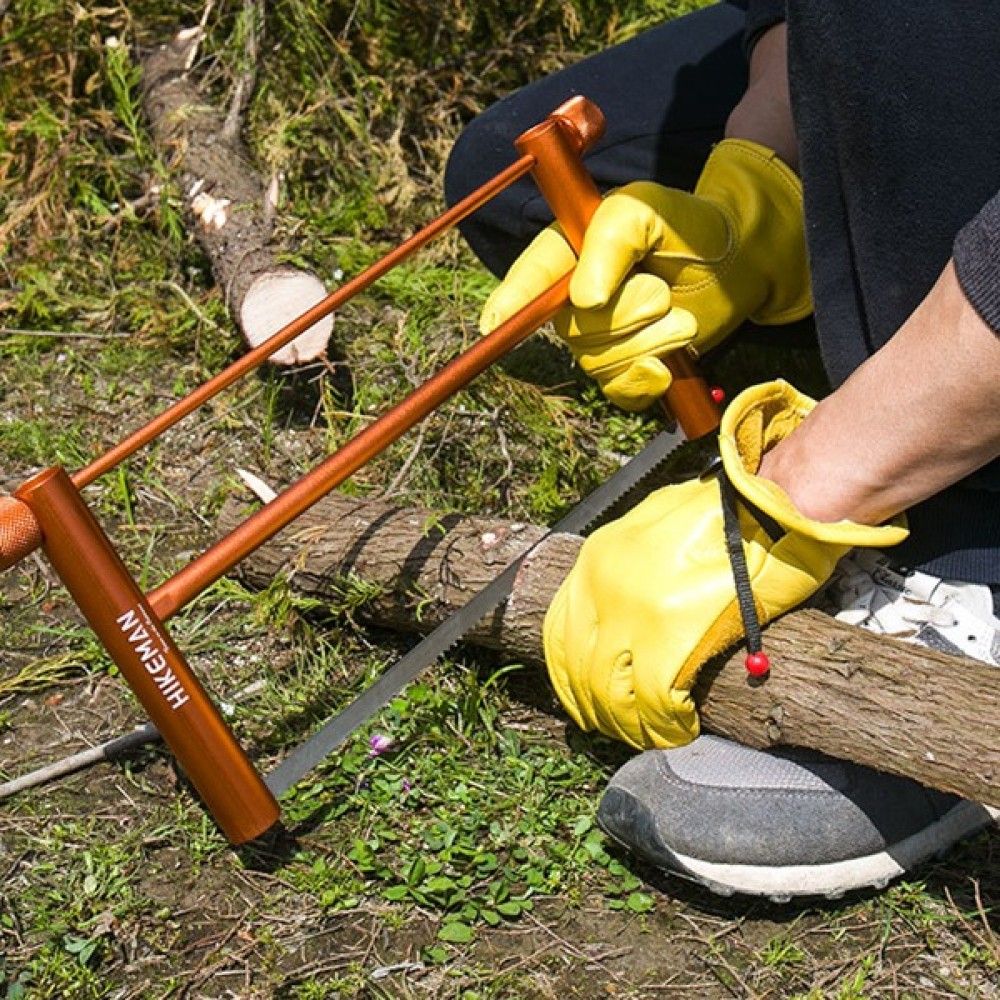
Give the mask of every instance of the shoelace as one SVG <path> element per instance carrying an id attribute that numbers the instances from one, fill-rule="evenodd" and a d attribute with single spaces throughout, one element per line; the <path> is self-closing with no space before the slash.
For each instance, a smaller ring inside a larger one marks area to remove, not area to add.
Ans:
<path id="1" fill-rule="evenodd" d="M 917 643 L 948 652 L 963 654 L 1000 667 L 1000 619 L 996 614 L 995 592 L 984 585 L 944 579 L 922 571 L 893 568 L 883 555 L 859 549 L 841 560 L 820 605 L 840 621 L 876 634 Z"/>
<path id="2" fill-rule="evenodd" d="M 863 568 L 857 568 L 845 576 L 836 586 L 846 599 L 857 606 L 839 611 L 836 616 L 841 621 L 862 627 L 875 624 L 886 634 L 900 634 L 915 630 L 897 629 L 894 623 L 884 620 L 887 616 L 880 617 L 880 613 L 888 609 L 894 611 L 902 621 L 917 627 L 928 623 L 943 628 L 951 628 L 958 624 L 958 618 L 946 607 L 932 604 L 909 592 L 904 584 L 900 587 L 879 581 Z"/>

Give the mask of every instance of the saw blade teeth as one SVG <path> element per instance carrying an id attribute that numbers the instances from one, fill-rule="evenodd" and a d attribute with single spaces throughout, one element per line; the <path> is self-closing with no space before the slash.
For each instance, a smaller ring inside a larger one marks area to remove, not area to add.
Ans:
<path id="1" fill-rule="evenodd" d="M 442 646 L 438 655 L 438 660 L 446 656 L 456 649 L 465 639 L 468 633 L 466 633 L 454 639 L 446 645 Z M 503 603 L 501 601 L 494 607 L 499 607 L 499 603 Z M 472 626 L 471 632 L 476 626 Z M 488 614 L 492 612 L 487 612 Z"/>
<path id="2" fill-rule="evenodd" d="M 644 485 L 661 470 L 683 445 L 678 445 L 657 461 L 621 493 L 612 499 L 607 506 L 593 515 L 582 529 L 580 534 L 586 534 L 603 521 L 609 513 L 617 509 L 631 509 L 634 504 L 633 500 L 639 492 L 644 492 Z"/>
<path id="3" fill-rule="evenodd" d="M 651 493 L 650 482 L 663 472 L 682 452 L 691 451 L 693 457 L 699 453 L 700 441 L 692 441 L 682 438 L 674 443 L 637 476 L 633 482 L 622 489 L 599 511 L 595 512 L 579 534 L 585 534 L 609 520 L 609 516 L 621 516 Z M 685 480 L 698 474 L 697 470 L 684 468 L 666 478 L 662 485 Z"/>
<path id="4" fill-rule="evenodd" d="M 649 480 L 660 471 L 688 442 L 676 432 L 661 432 L 661 434 L 621 468 L 620 472 L 625 472 L 636 463 L 641 463 L 644 453 L 651 453 L 657 456 L 651 459 L 649 465 L 621 484 L 619 488 L 612 491 L 606 504 L 596 508 L 586 522 L 578 529 L 578 533 L 585 534 L 605 520 L 610 512 L 621 509 L 629 509 L 634 505 L 631 501 Z M 658 440 L 663 449 L 661 454 L 656 455 L 655 447 Z M 609 484 L 616 480 L 613 475 Z"/>

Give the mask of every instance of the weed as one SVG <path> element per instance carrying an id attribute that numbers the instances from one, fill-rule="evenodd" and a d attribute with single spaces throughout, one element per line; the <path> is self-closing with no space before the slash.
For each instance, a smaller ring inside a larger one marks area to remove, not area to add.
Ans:
<path id="1" fill-rule="evenodd" d="M 869 995 L 866 989 L 867 982 L 876 960 L 875 956 L 869 955 L 862 960 L 858 969 L 838 986 L 835 1000 L 867 1000 Z"/>
<path id="2" fill-rule="evenodd" d="M 113 95 L 114 111 L 118 120 L 128 133 L 135 156 L 140 163 L 149 158 L 148 141 L 144 125 L 141 120 L 139 88 L 142 70 L 133 62 L 127 47 L 116 39 L 108 39 L 104 48 L 107 81 Z"/>
<path id="3" fill-rule="evenodd" d="M 806 953 L 799 944 L 782 935 L 778 935 L 770 940 L 759 956 L 763 964 L 772 968 L 803 963 L 807 957 Z"/>

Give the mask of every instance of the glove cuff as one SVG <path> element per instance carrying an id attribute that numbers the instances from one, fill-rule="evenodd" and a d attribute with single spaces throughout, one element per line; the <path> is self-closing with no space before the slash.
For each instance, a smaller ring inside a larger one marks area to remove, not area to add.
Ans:
<path id="1" fill-rule="evenodd" d="M 750 267 L 757 271 L 762 283 L 757 301 L 749 304 L 751 321 L 763 325 L 781 325 L 809 316 L 813 309 L 805 239 L 805 227 L 802 186 L 799 176 L 774 152 L 761 144 L 746 139 L 724 139 L 715 146 L 702 172 L 694 193 L 713 201 L 729 213 L 737 229 L 741 267 Z"/>
<path id="2" fill-rule="evenodd" d="M 901 514 L 887 525 L 875 527 L 846 520 L 835 522 L 819 522 L 803 515 L 778 485 L 756 475 L 764 454 L 793 431 L 817 404 L 782 379 L 749 388 L 737 396 L 725 411 L 720 427 L 719 444 L 722 462 L 730 481 L 743 498 L 766 514 L 788 531 L 829 544 L 850 547 L 859 546 L 883 548 L 897 544 L 908 536 L 904 518 Z"/>

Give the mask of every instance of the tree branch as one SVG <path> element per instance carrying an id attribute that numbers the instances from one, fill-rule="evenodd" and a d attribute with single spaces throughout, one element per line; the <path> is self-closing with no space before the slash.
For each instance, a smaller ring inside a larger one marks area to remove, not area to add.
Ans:
<path id="1" fill-rule="evenodd" d="M 770 625 L 766 641 L 774 669 L 763 684 L 749 681 L 739 651 L 704 668 L 695 692 L 705 728 L 758 748 L 788 744 L 809 747 L 993 805 L 1000 805 L 1000 749 L 994 735 L 1000 711 L 1000 688 L 995 667 L 875 635 L 839 622 L 816 610 L 799 610 Z M 542 527 L 490 518 L 447 515 L 336 496 L 327 497 L 242 564 L 242 576 L 252 585 L 267 585 L 279 573 L 287 575 L 295 591 L 336 602 L 344 578 L 357 577 L 382 589 L 356 613 L 374 624 L 406 631 L 429 631 L 546 534 Z M 502 652 L 512 660 L 542 664 L 541 623 L 552 596 L 573 563 L 582 540 L 574 535 L 549 536 L 526 557 L 509 601 L 467 637 L 470 643 Z M 241 504 L 231 500 L 223 510 L 221 526 L 228 531 L 245 516 Z"/>
<path id="2" fill-rule="evenodd" d="M 247 65 L 239 79 L 228 117 L 206 103 L 188 72 L 190 58 L 203 36 L 200 28 L 182 30 L 169 42 L 142 57 L 143 104 L 158 151 L 177 171 L 189 218 L 225 298 L 226 305 L 249 345 L 255 346 L 328 295 L 325 285 L 314 273 L 278 262 L 270 241 L 277 192 L 259 176 L 238 135 L 240 120 L 255 79 L 257 3 L 246 0 L 245 15 L 248 21 Z M 323 355 L 333 329 L 333 317 L 327 316 L 272 356 L 271 361 L 284 365 L 304 363 Z"/>

